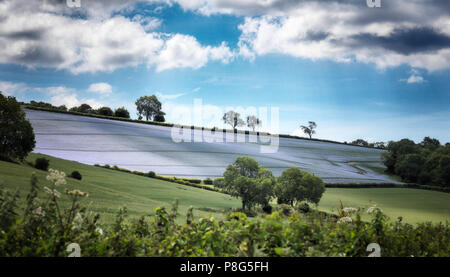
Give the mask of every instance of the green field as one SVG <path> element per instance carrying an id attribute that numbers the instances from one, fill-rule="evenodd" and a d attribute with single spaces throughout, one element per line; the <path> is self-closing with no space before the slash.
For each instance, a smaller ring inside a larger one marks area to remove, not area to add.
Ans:
<path id="1" fill-rule="evenodd" d="M 183 220 L 188 208 L 193 205 L 195 215 L 211 215 L 221 218 L 224 210 L 240 207 L 240 201 L 225 194 L 200 189 L 178 184 L 96 167 L 43 155 L 31 153 L 26 160 L 34 163 L 36 157 L 47 157 L 50 161 L 50 167 L 69 174 L 76 169 L 84 176 L 81 181 L 67 177 L 67 184 L 58 190 L 62 193 L 65 188 L 72 189 L 76 188 L 89 193 L 89 197 L 81 200 L 82 205 L 89 205 L 90 210 L 101 214 L 101 223 L 110 223 L 114 218 L 120 208 L 126 206 L 131 217 L 136 217 L 144 215 L 152 215 L 156 207 L 161 206 L 170 207 L 175 200 L 179 199 L 179 220 Z M 19 187 L 23 202 L 30 188 L 29 184 L 32 172 L 37 172 L 40 187 L 51 184 L 45 178 L 48 173 L 34 168 L 28 165 L 22 165 L 0 161 L 0 184 L 12 191 Z M 69 198 L 63 195 L 61 199 L 63 204 L 69 205 Z"/>
<path id="2" fill-rule="evenodd" d="M 395 220 L 401 215 L 404 222 L 415 223 L 428 221 L 445 223 L 446 219 L 450 221 L 450 194 L 441 192 L 431 191 L 418 189 L 396 188 L 357 188 L 353 189 L 341 188 L 327 188 L 326 192 L 323 196 L 319 204 L 319 208 L 325 211 L 336 211 L 336 208 L 340 206 L 340 200 L 345 207 L 356 207 L 367 208 L 375 204 L 383 210 L 391 219 Z"/>
<path id="3" fill-rule="evenodd" d="M 193 206 L 195 215 L 212 215 L 218 218 L 223 217 L 223 212 L 229 209 L 241 207 L 240 200 L 223 194 L 159 180 L 82 164 L 38 154 L 30 154 L 26 161 L 33 162 L 37 157 L 44 156 L 50 160 L 50 168 L 61 170 L 68 174 L 77 169 L 83 176 L 82 182 L 68 177 L 68 184 L 60 189 L 61 193 L 66 188 L 71 189 L 76 188 L 89 193 L 89 197 L 81 200 L 84 205 L 89 205 L 90 210 L 101 214 L 101 223 L 111 223 L 119 208 L 126 206 L 131 217 L 137 217 L 143 215 L 153 215 L 155 207 L 162 206 L 170 207 L 175 199 L 179 199 L 179 220 L 183 220 L 189 206 Z M 375 203 L 392 219 L 402 216 L 405 222 L 414 223 L 427 221 L 438 222 L 444 222 L 450 218 L 450 194 L 416 189 L 388 188 L 348 189 L 328 188 L 325 193 L 319 205 L 319 209 L 332 212 L 338 208 L 341 200 L 346 207 L 369 207 Z M 22 202 L 29 189 L 29 183 L 32 172 L 36 172 L 41 186 L 50 184 L 45 178 L 48 172 L 38 170 L 28 165 L 22 165 L 0 161 L 0 184 L 11 190 L 20 189 Z M 63 204 L 68 204 L 68 197 L 62 196 Z"/>

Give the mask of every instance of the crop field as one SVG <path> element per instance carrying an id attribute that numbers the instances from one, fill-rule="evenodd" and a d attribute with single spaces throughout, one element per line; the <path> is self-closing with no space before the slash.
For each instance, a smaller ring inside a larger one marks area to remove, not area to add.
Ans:
<path id="1" fill-rule="evenodd" d="M 171 128 L 73 115 L 31 110 L 25 111 L 34 129 L 37 143 L 34 152 L 87 164 L 116 165 L 123 168 L 145 172 L 153 171 L 161 175 L 204 179 L 208 177 L 215 178 L 222 175 L 227 165 L 233 162 L 238 156 L 250 156 L 278 176 L 284 170 L 290 167 L 296 167 L 310 172 L 320 177 L 327 183 L 396 183 L 397 181 L 375 169 L 380 167 L 382 150 L 333 143 L 287 138 L 280 138 L 278 151 L 274 153 L 260 153 L 262 142 L 251 142 L 249 136 L 245 135 L 230 142 L 176 142 L 172 140 Z M 210 132 L 203 132 L 203 137 L 207 138 Z"/>

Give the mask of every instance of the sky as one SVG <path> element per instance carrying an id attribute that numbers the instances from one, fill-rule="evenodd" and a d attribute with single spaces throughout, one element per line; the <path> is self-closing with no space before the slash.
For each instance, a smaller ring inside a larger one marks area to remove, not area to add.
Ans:
<path id="1" fill-rule="evenodd" d="M 92 0 L 47 0 L 0 0 L 0 91 L 26 102 L 33 100 L 71 107 L 86 103 L 95 108 L 106 106 L 116 108 L 125 106 L 136 119 L 135 100 L 144 95 L 157 95 L 163 104 L 167 122 L 225 128 L 220 116 L 228 110 L 237 110 L 245 120 L 246 115 L 256 115 L 262 119 L 260 130 L 303 136 L 300 126 L 314 120 L 317 124 L 315 137 L 339 141 L 351 141 L 360 138 L 373 142 L 409 138 L 419 142 L 426 136 L 437 138 L 443 143 L 450 141 L 450 0 L 380 1 L 381 7 L 369 7 L 366 0 L 329 0 L 323 1 L 267 0 L 263 1 L 241 0 L 112 0 L 108 1 Z M 200 102 L 202 106 L 200 116 L 195 112 Z"/>

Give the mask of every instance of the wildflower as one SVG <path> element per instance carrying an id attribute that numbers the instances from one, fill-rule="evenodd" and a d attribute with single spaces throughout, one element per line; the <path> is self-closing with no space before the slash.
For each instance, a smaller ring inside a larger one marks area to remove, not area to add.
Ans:
<path id="1" fill-rule="evenodd" d="M 65 179 L 66 175 L 64 172 L 52 169 L 49 169 L 50 174 L 48 175 L 47 175 L 46 179 L 50 181 L 56 186 L 64 185 L 66 184 L 66 180 Z"/>
<path id="2" fill-rule="evenodd" d="M 35 215 L 38 216 L 45 216 L 45 211 L 43 211 L 42 207 L 39 207 L 35 209 L 31 212 Z"/>
<path id="3" fill-rule="evenodd" d="M 103 230 L 99 227 L 97 227 L 96 230 L 96 232 L 100 234 L 101 235 L 103 235 Z"/>
<path id="4" fill-rule="evenodd" d="M 381 212 L 383 211 L 379 208 L 375 206 L 372 207 L 368 208 L 367 212 L 368 214 L 372 214 L 378 211 Z"/>
<path id="5" fill-rule="evenodd" d="M 44 187 L 44 191 L 49 194 L 55 197 L 56 198 L 60 198 L 61 196 L 61 194 L 55 189 L 51 189 L 45 186 Z"/>
<path id="6" fill-rule="evenodd" d="M 339 223 L 352 223 L 353 221 L 351 217 L 343 217 L 339 219 L 338 222 Z"/>
<path id="7" fill-rule="evenodd" d="M 73 225 L 72 229 L 80 229 L 83 221 L 83 219 L 80 213 L 77 213 L 74 218 L 73 221 Z"/>
<path id="8" fill-rule="evenodd" d="M 343 209 L 344 212 L 348 214 L 351 214 L 357 212 L 358 209 L 350 207 L 347 207 Z"/>
<path id="9" fill-rule="evenodd" d="M 73 196 L 84 197 L 88 197 L 88 193 L 84 192 L 81 191 L 77 189 L 73 190 L 66 190 L 68 189 L 65 190 L 66 194 Z"/>

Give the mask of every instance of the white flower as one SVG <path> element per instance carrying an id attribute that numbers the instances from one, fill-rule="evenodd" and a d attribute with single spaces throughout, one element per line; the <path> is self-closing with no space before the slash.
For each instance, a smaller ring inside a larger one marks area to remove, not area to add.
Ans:
<path id="1" fill-rule="evenodd" d="M 351 217 L 343 217 L 339 219 L 338 222 L 339 223 L 352 223 L 353 221 Z"/>
<path id="2" fill-rule="evenodd" d="M 343 208 L 343 211 L 348 214 L 351 214 L 357 212 L 358 209 L 350 207 L 345 207 L 347 208 Z"/>
<path id="3" fill-rule="evenodd" d="M 74 218 L 73 221 L 73 225 L 72 229 L 80 229 L 83 221 L 83 219 L 80 213 L 77 213 Z"/>
<path id="4" fill-rule="evenodd" d="M 66 180 L 65 179 L 66 175 L 64 172 L 52 169 L 49 169 L 50 174 L 48 175 L 47 175 L 46 179 L 50 181 L 56 186 L 64 185 L 66 184 Z"/>
<path id="5" fill-rule="evenodd" d="M 44 187 L 44 191 L 49 194 L 57 198 L 60 198 L 61 196 L 61 194 L 55 189 L 53 189 L 53 190 L 45 186 Z"/>
<path id="6" fill-rule="evenodd" d="M 375 206 L 368 208 L 367 211 L 368 214 L 372 214 L 378 211 L 382 212 L 383 211 L 379 208 Z"/>
<path id="7" fill-rule="evenodd" d="M 88 193 L 84 192 L 81 191 L 77 189 L 73 190 L 70 190 L 72 191 L 66 189 L 65 193 L 72 196 L 87 197 L 88 197 Z"/>
<path id="8" fill-rule="evenodd" d="M 34 215 L 39 216 L 45 216 L 45 212 L 43 211 L 42 207 L 37 207 L 39 208 L 34 209 L 32 212 Z"/>
<path id="9" fill-rule="evenodd" d="M 96 233 L 97 232 L 101 235 L 103 235 L 103 230 L 99 227 L 97 227 L 96 229 Z"/>

